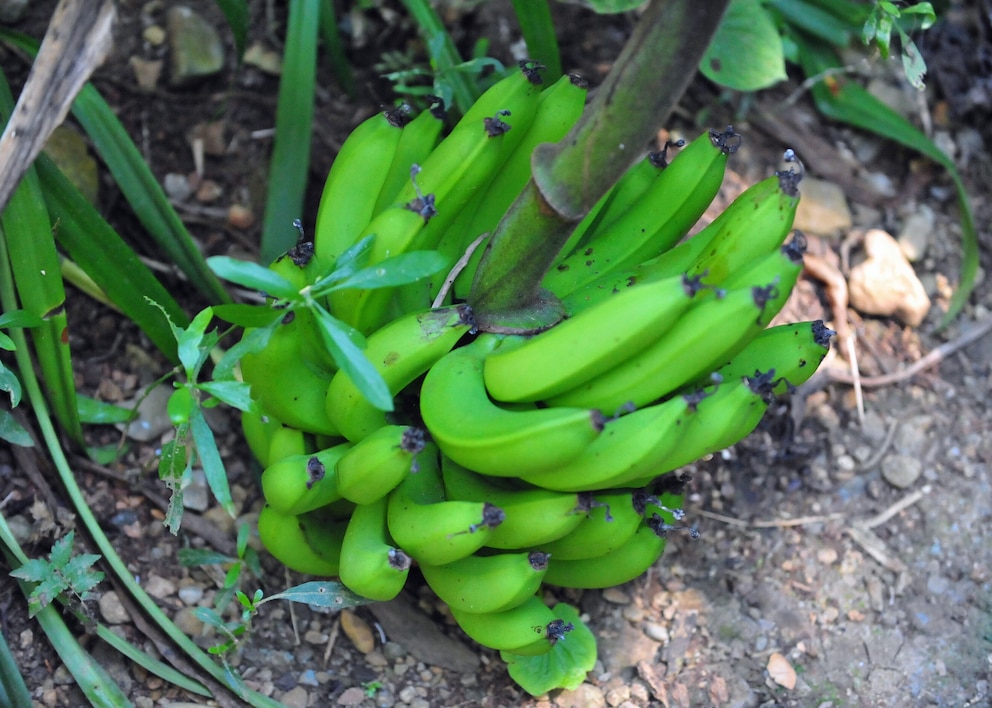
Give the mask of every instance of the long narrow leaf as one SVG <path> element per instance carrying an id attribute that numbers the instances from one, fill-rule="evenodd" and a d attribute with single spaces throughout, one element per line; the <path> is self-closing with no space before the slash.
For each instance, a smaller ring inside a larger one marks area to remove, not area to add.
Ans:
<path id="1" fill-rule="evenodd" d="M 353 98 L 356 94 L 354 75 L 345 53 L 340 34 L 333 0 L 321 0 L 320 11 L 320 30 L 326 52 L 334 75 L 341 87 L 348 96 Z"/>
<path id="2" fill-rule="evenodd" d="M 154 345 L 172 362 L 176 363 L 176 342 L 160 309 L 149 302 L 157 303 L 175 323 L 184 326 L 189 320 L 182 308 L 138 256 L 46 155 L 41 154 L 35 163 L 52 220 L 56 223 L 55 236 L 59 244 L 69 255 L 93 280 L 116 306 L 147 335 Z"/>
<path id="3" fill-rule="evenodd" d="M 5 705 L 11 706 L 24 705 L 31 705 L 31 696 L 25 683 L 23 677 L 11 652 L 4 636 L 0 633 L 0 683 L 3 687 Z"/>
<path id="4" fill-rule="evenodd" d="M 243 57 L 247 45 L 248 23 L 248 8 L 246 0 L 215 0 L 223 13 L 232 32 L 239 59 Z"/>
<path id="5" fill-rule="evenodd" d="M 910 122 L 870 94 L 859 84 L 839 77 L 828 87 L 823 81 L 814 85 L 812 91 L 818 110 L 827 117 L 864 129 L 917 151 L 944 167 L 950 175 L 955 186 L 961 221 L 962 241 L 962 267 L 958 286 L 940 323 L 940 328 L 946 327 L 957 315 L 967 302 L 974 288 L 979 262 L 979 245 L 971 205 L 962 180 L 952 159 L 948 156 Z M 811 41 L 799 43 L 801 59 L 805 73 L 810 76 L 817 75 L 832 67 L 839 66 L 840 62 L 833 49 Z"/>
<path id="6" fill-rule="evenodd" d="M 310 161 L 310 150 L 315 88 L 316 50 L 320 11 L 320 0 L 291 0 L 277 107 L 274 145 L 269 169 L 267 194 L 260 248 L 260 260 L 266 264 L 295 245 L 298 235 L 292 225 L 302 214 Z"/>
<path id="7" fill-rule="evenodd" d="M 529 57 L 542 63 L 547 67 L 547 83 L 553 83 L 562 73 L 561 58 L 548 0 L 512 0 L 512 5 L 526 43 Z"/>

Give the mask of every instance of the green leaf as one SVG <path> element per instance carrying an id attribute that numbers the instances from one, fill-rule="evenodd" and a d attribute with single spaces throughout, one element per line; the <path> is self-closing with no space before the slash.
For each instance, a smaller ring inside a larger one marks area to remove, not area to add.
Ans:
<path id="1" fill-rule="evenodd" d="M 315 319 L 325 345 L 339 367 L 356 385 L 367 400 L 381 410 L 389 411 L 393 410 L 393 399 L 388 387 L 380 374 L 364 354 L 355 344 L 350 333 L 353 329 L 349 327 L 322 308 L 314 308 Z"/>
<path id="2" fill-rule="evenodd" d="M 74 537 L 74 531 L 70 531 L 63 537 L 57 540 L 53 545 L 50 554 L 50 560 L 52 565 L 56 568 L 61 568 L 69 562 L 72 552 L 72 545 Z"/>
<path id="3" fill-rule="evenodd" d="M 300 299 L 299 291 L 289 281 L 270 269 L 257 263 L 240 260 L 226 256 L 214 256 L 207 259 L 208 266 L 220 277 L 247 288 L 263 292 L 274 298 L 291 301 Z"/>
<path id="4" fill-rule="evenodd" d="M 176 437 L 164 443 L 161 450 L 158 469 L 160 479 L 178 484 L 191 470 L 190 452 L 187 441 L 188 431 L 188 424 L 178 427 Z"/>
<path id="5" fill-rule="evenodd" d="M 247 0 L 215 0 L 217 4 L 223 13 L 232 32 L 239 59 L 243 57 L 246 47 L 249 17 Z"/>
<path id="6" fill-rule="evenodd" d="M 129 422 L 135 416 L 135 411 L 115 404 L 99 400 L 89 396 L 79 395 L 77 399 L 77 407 L 81 422 L 89 424 L 113 424 Z"/>
<path id="7" fill-rule="evenodd" d="M 242 411 L 248 411 L 253 409 L 255 405 L 250 393 L 251 387 L 247 383 L 230 380 L 205 382 L 198 384 L 197 388 L 217 398 L 227 405 Z"/>
<path id="8" fill-rule="evenodd" d="M 25 310 L 13 310 L 0 314 L 0 328 L 7 328 L 14 327 L 27 328 L 39 326 L 43 323 L 43 319 L 32 313 Z"/>
<path id="9" fill-rule="evenodd" d="M 414 282 L 431 276 L 447 266 L 449 261 L 437 251 L 412 251 L 385 260 L 377 264 L 360 270 L 324 289 L 318 289 L 316 283 L 312 290 L 315 297 L 319 297 L 336 290 L 347 289 L 372 289 L 394 287 Z"/>
<path id="10" fill-rule="evenodd" d="M 4 440 L 8 443 L 18 445 L 22 447 L 32 447 L 34 442 L 29 432 L 16 420 L 11 412 L 6 410 L 0 409 L 0 439 Z"/>
<path id="11" fill-rule="evenodd" d="M 266 327 L 284 315 L 284 311 L 274 310 L 270 305 L 252 305 L 240 304 L 225 304 L 212 306 L 214 316 L 225 322 L 245 328 L 256 327 Z"/>
<path id="12" fill-rule="evenodd" d="M 223 380 L 232 379 L 234 375 L 234 368 L 245 354 L 261 351 L 267 344 L 275 328 L 285 313 L 281 311 L 275 320 L 268 323 L 265 327 L 250 329 L 244 335 L 235 345 L 228 349 L 214 367 L 213 374 L 214 380 Z"/>
<path id="13" fill-rule="evenodd" d="M 918 90 L 924 90 L 925 86 L 924 81 L 924 77 L 927 71 L 926 63 L 920 52 L 914 42 L 900 30 L 902 46 L 902 62 L 907 79 L 912 86 Z"/>
<path id="14" fill-rule="evenodd" d="M 645 4 L 647 0 L 583 0 L 583 4 L 599 14 L 616 14 L 633 10 Z"/>
<path id="15" fill-rule="evenodd" d="M 553 608 L 556 617 L 572 624 L 574 628 L 553 646 L 550 652 L 535 656 L 521 656 L 501 651 L 501 658 L 506 662 L 509 674 L 523 689 L 533 696 L 538 696 L 555 689 L 573 690 L 582 684 L 588 673 L 595 667 L 597 652 L 595 636 L 581 620 L 577 609 L 564 603 L 560 603 Z"/>
<path id="16" fill-rule="evenodd" d="M 185 370 L 187 376 L 192 382 L 196 379 L 199 371 L 216 341 L 210 342 L 206 334 L 206 330 L 213 317 L 212 308 L 208 307 L 200 311 L 186 328 L 181 329 L 177 339 L 179 359 Z"/>
<path id="17" fill-rule="evenodd" d="M 333 581 L 312 581 L 295 586 L 265 598 L 256 604 L 261 604 L 278 599 L 307 604 L 322 608 L 343 609 L 369 604 L 371 601 L 352 592 L 340 583 Z"/>
<path id="18" fill-rule="evenodd" d="M 826 42 L 835 46 L 847 46 L 857 26 L 843 20 L 839 18 L 828 10 L 811 4 L 805 0 L 767 0 L 767 6 L 777 11 L 788 24 Z"/>
<path id="19" fill-rule="evenodd" d="M 30 559 L 30 560 L 14 570 L 10 571 L 11 576 L 30 582 L 40 582 L 51 576 L 52 572 L 51 562 L 43 559 Z"/>
<path id="20" fill-rule="evenodd" d="M 213 627 L 226 633 L 227 626 L 225 621 L 216 611 L 209 607 L 199 606 L 194 609 L 194 616 L 201 620 L 205 624 Z"/>
<path id="21" fill-rule="evenodd" d="M 732 0 L 700 64 L 700 71 L 712 81 L 726 87 L 740 91 L 753 91 L 768 87 L 786 78 L 782 41 L 776 28 L 774 20 L 759 0 Z"/>
<path id="22" fill-rule="evenodd" d="M 177 556 L 180 563 L 186 567 L 193 567 L 203 565 L 217 565 L 236 562 L 236 559 L 219 552 L 208 549 L 194 548 L 182 548 L 177 551 Z"/>
<path id="23" fill-rule="evenodd" d="M 207 484 L 214 497 L 224 510 L 233 517 L 236 515 L 224 464 L 217 448 L 213 433 L 199 409 L 194 409 L 190 419 L 190 426 L 198 457 L 205 474 Z"/>
<path id="24" fill-rule="evenodd" d="M 13 370 L 9 369 L 0 362 L 0 392 L 10 393 L 11 407 L 16 407 L 19 403 L 21 399 L 22 393 L 21 383 Z"/>

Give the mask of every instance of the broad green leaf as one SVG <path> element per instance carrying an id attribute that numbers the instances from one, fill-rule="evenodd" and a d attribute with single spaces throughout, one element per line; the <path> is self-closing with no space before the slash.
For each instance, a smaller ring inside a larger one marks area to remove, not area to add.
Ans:
<path id="1" fill-rule="evenodd" d="M 255 404 L 250 395 L 250 384 L 230 380 L 205 382 L 198 384 L 197 388 L 217 398 L 227 405 L 242 411 L 252 410 Z"/>
<path id="2" fill-rule="evenodd" d="M 238 304 L 212 305 L 214 316 L 222 321 L 245 328 L 264 327 L 270 325 L 276 320 L 285 315 L 285 311 L 276 310 L 268 305 Z"/>
<path id="3" fill-rule="evenodd" d="M 49 561 L 35 558 L 30 560 L 14 570 L 10 571 L 11 576 L 30 582 L 40 582 L 51 576 L 51 565 Z"/>
<path id="4" fill-rule="evenodd" d="M 732 0 L 700 64 L 700 71 L 709 79 L 723 86 L 740 91 L 753 91 L 768 87 L 787 78 L 781 40 L 773 19 L 759 0 Z"/>
<path id="5" fill-rule="evenodd" d="M 234 518 L 235 510 L 223 461 L 218 451 L 213 433 L 200 410 L 194 408 L 190 421 L 190 427 L 200 464 L 203 469 L 208 487 L 220 506 Z"/>
<path id="6" fill-rule="evenodd" d="M 266 326 L 247 330 L 240 340 L 225 352 L 215 366 L 213 372 L 214 380 L 226 380 L 234 378 L 234 368 L 245 354 L 261 351 L 267 344 L 276 326 L 284 314 L 280 314 L 276 320 L 269 322 Z"/>
<path id="7" fill-rule="evenodd" d="M 536 656 L 522 656 L 501 651 L 501 658 L 506 662 L 509 674 L 524 690 L 534 696 L 539 696 L 549 691 L 561 688 L 568 690 L 576 689 L 595 666 L 597 652 L 595 636 L 581 620 L 577 609 L 564 603 L 560 603 L 552 609 L 556 617 L 573 625 L 573 629 L 554 645 L 550 652 Z"/>
<path id="8" fill-rule="evenodd" d="M 355 344 L 350 334 L 353 330 L 321 308 L 316 308 L 314 314 L 323 340 L 337 365 L 357 386 L 362 394 L 368 401 L 381 410 L 388 411 L 393 410 L 393 399 L 388 387 L 380 374 L 364 354 Z"/>
<path id="9" fill-rule="evenodd" d="M 344 609 L 369 604 L 369 600 L 354 593 L 340 583 L 333 581 L 312 581 L 295 586 L 276 594 L 267 597 L 258 604 L 275 600 L 284 600 L 312 605 L 318 607 L 334 609 Z"/>
<path id="10" fill-rule="evenodd" d="M 232 32 L 239 59 L 243 57 L 246 49 L 249 17 L 248 5 L 246 0 L 215 0 L 217 4 L 223 13 Z"/>
<path id="11" fill-rule="evenodd" d="M 179 359 L 185 370 L 188 378 L 195 380 L 203 363 L 209 355 L 215 341 L 211 342 L 210 338 L 206 336 L 206 330 L 213 317 L 212 308 L 208 307 L 200 311 L 186 328 L 182 329 L 177 339 Z"/>
<path id="12" fill-rule="evenodd" d="M 0 440 L 23 447 L 32 447 L 34 442 L 29 432 L 16 420 L 11 412 L 6 410 L 0 409 Z"/>
<path id="13" fill-rule="evenodd" d="M 314 286 L 313 295 L 317 297 L 325 295 L 332 291 L 344 289 L 372 289 L 394 287 L 414 282 L 430 276 L 438 272 L 448 264 L 448 260 L 437 251 L 412 251 L 385 260 L 377 264 L 360 270 L 322 290 Z"/>
<path id="14" fill-rule="evenodd" d="M 57 568 L 62 568 L 69 562 L 72 552 L 72 545 L 74 537 L 74 532 L 70 531 L 63 537 L 57 540 L 53 545 L 50 554 L 50 560 L 52 565 Z"/>
<path id="15" fill-rule="evenodd" d="M 0 349 L 8 351 L 13 351 L 17 348 L 14 342 L 9 336 L 2 332 L 0 332 Z"/>
<path id="16" fill-rule="evenodd" d="M 9 394 L 12 408 L 17 406 L 21 400 L 22 392 L 21 384 L 15 373 L 0 363 L 0 392 L 4 392 Z"/>
<path id="17" fill-rule="evenodd" d="M 77 406 L 81 422 L 88 424 L 112 424 L 129 422 L 135 416 L 135 411 L 115 404 L 99 400 L 89 396 L 79 395 L 77 399 Z"/>
<path id="18" fill-rule="evenodd" d="M 25 310 L 14 310 L 0 314 L 0 328 L 20 327 L 27 328 L 39 326 L 43 323 L 42 319 L 36 315 Z"/>
<path id="19" fill-rule="evenodd" d="M 811 4 L 805 0 L 767 0 L 767 6 L 775 10 L 790 24 L 817 38 L 836 46 L 846 46 L 857 29 L 857 24 L 853 25 L 839 18 L 826 9 Z"/>
<path id="20" fill-rule="evenodd" d="M 300 300 L 299 291 L 289 281 L 270 269 L 253 262 L 240 260 L 226 256 L 215 256 L 207 259 L 208 265 L 219 277 L 247 288 L 263 292 L 274 298 L 285 300 Z"/>
<path id="21" fill-rule="evenodd" d="M 914 42 L 900 30 L 902 49 L 902 61 L 906 77 L 910 84 L 919 91 L 925 89 L 924 78 L 927 71 L 926 63 Z"/>
<path id="22" fill-rule="evenodd" d="M 163 444 L 159 460 L 158 471 L 160 479 L 178 485 L 190 470 L 190 451 L 187 444 L 188 424 L 177 429 L 177 434 L 174 439 L 167 441 Z"/>
<path id="23" fill-rule="evenodd" d="M 194 548 L 182 548 L 177 551 L 177 557 L 182 566 L 193 567 L 201 565 L 216 565 L 236 562 L 236 559 L 219 552 L 208 549 Z"/>

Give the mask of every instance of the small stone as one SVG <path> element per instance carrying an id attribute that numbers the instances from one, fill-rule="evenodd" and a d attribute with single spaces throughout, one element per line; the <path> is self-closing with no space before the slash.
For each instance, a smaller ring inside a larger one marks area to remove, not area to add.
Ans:
<path id="1" fill-rule="evenodd" d="M 921 260 L 926 252 L 935 228 L 935 216 L 933 210 L 928 205 L 920 205 L 918 210 L 906 218 L 897 237 L 898 244 L 908 261 L 913 262 Z"/>
<path id="2" fill-rule="evenodd" d="M 781 653 L 775 652 L 769 658 L 766 668 L 773 681 L 779 685 L 789 690 L 795 688 L 797 678 L 795 670 L 786 658 Z"/>
<path id="3" fill-rule="evenodd" d="M 166 14 L 166 22 L 170 43 L 171 71 L 171 84 L 176 85 L 184 85 L 217 73 L 224 67 L 224 48 L 217 31 L 200 15 L 187 7 L 179 5 L 170 7 Z"/>
<path id="4" fill-rule="evenodd" d="M 930 300 L 922 284 L 897 243 L 888 233 L 879 229 L 871 229 L 864 236 L 864 247 L 867 259 L 851 268 L 848 280 L 850 303 L 857 310 L 866 314 L 895 317 L 905 324 L 915 327 L 920 325 L 930 308 Z"/>
<path id="5" fill-rule="evenodd" d="M 602 690 L 598 687 L 587 683 L 583 683 L 573 690 L 562 691 L 556 698 L 555 703 L 561 708 L 604 708 L 606 705 L 606 699 Z"/>
<path id="6" fill-rule="evenodd" d="M 246 230 L 251 228 L 255 223 L 256 217 L 253 211 L 247 207 L 235 204 L 229 207 L 227 216 L 229 224 L 233 227 L 240 230 Z"/>
<path id="7" fill-rule="evenodd" d="M 403 703 L 410 704 L 417 698 L 416 687 L 408 685 L 401 689 L 398 695 L 399 698 Z"/>
<path id="8" fill-rule="evenodd" d="M 827 565 L 831 565 L 837 562 L 838 558 L 838 554 L 836 550 L 832 548 L 822 548 L 817 553 L 817 560 L 822 564 Z"/>
<path id="9" fill-rule="evenodd" d="M 223 189 L 215 180 L 205 179 L 200 184 L 195 193 L 195 197 L 198 202 L 205 203 L 210 203 L 219 199 L 223 194 Z"/>
<path id="10" fill-rule="evenodd" d="M 624 605 L 630 604 L 631 601 L 629 595 L 618 588 L 614 587 L 603 589 L 602 594 L 603 599 L 613 604 Z"/>
<path id="11" fill-rule="evenodd" d="M 176 593 L 176 585 L 169 580 L 156 575 L 150 575 L 145 584 L 145 589 L 148 594 L 157 599 L 162 600 Z"/>
<path id="12" fill-rule="evenodd" d="M 922 473 L 922 463 L 918 458 L 900 454 L 892 454 L 881 461 L 881 475 L 891 485 L 900 489 L 905 489 L 913 485 Z"/>
<path id="13" fill-rule="evenodd" d="M 350 610 L 346 609 L 341 611 L 340 616 L 341 629 L 351 641 L 358 651 L 364 654 L 368 654 L 375 649 L 375 640 L 370 626 L 362 619 Z"/>
<path id="14" fill-rule="evenodd" d="M 158 25 L 152 25 L 147 27 L 146 27 L 142 33 L 142 39 L 149 44 L 156 47 L 161 45 L 166 41 L 167 37 L 165 29 Z"/>
<path id="15" fill-rule="evenodd" d="M 188 200 L 194 192 L 187 176 L 182 174 L 173 173 L 169 173 L 165 175 L 163 182 L 163 187 L 168 197 L 173 201 L 182 202 Z"/>
<path id="16" fill-rule="evenodd" d="M 610 690 L 605 696 L 607 704 L 614 707 L 619 706 L 630 699 L 630 689 L 626 685 L 618 688 Z"/>
<path id="17" fill-rule="evenodd" d="M 179 610 L 173 618 L 173 622 L 180 630 L 183 634 L 194 639 L 198 638 L 203 635 L 204 627 L 204 623 L 194 613 L 194 608 L 187 607 Z"/>
<path id="18" fill-rule="evenodd" d="M 130 617 L 127 611 L 121 602 L 119 597 L 115 591 L 108 591 L 101 596 L 98 603 L 101 615 L 108 624 L 121 624 L 129 621 Z"/>
<path id="19" fill-rule="evenodd" d="M 358 687 L 352 687 L 347 689 L 341 694 L 337 700 L 337 705 L 348 706 L 355 706 L 359 705 L 364 701 L 365 697 L 364 691 Z"/>
<path id="20" fill-rule="evenodd" d="M 300 686 L 298 686 L 283 694 L 279 700 L 285 708 L 307 708 L 309 700 L 309 695 L 306 689 Z"/>
<path id="21" fill-rule="evenodd" d="M 668 629 L 665 625 L 653 622 L 646 622 L 644 626 L 644 634 L 653 640 L 662 644 L 667 644 L 670 637 Z"/>
<path id="22" fill-rule="evenodd" d="M 309 644 L 320 645 L 327 643 L 329 639 L 329 635 L 323 632 L 312 630 L 308 630 L 304 635 L 303 640 Z"/>
<path id="23" fill-rule="evenodd" d="M 282 65 L 282 58 L 279 53 L 267 48 L 256 41 L 246 49 L 243 59 L 244 64 L 248 66 L 253 66 L 270 75 L 277 76 L 281 75 Z"/>
<path id="24" fill-rule="evenodd" d="M 318 687 L 319 683 L 316 677 L 316 672 L 312 669 L 306 669 L 299 677 L 298 682 L 300 686 L 314 687 Z"/>
<path id="25" fill-rule="evenodd" d="M 183 603 L 189 606 L 197 605 L 203 596 L 203 588 L 200 586 L 191 584 L 180 587 L 178 591 L 178 596 Z"/>
<path id="26" fill-rule="evenodd" d="M 804 232 L 820 236 L 833 236 L 849 230 L 852 225 L 852 216 L 843 191 L 840 186 L 834 183 L 813 178 L 806 178 L 801 183 L 800 190 L 802 195 L 794 222 L 794 227 Z"/>

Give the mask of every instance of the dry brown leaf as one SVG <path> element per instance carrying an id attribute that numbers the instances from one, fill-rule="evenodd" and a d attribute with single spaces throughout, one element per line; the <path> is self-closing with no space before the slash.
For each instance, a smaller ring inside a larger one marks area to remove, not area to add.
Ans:
<path id="1" fill-rule="evenodd" d="M 787 659 L 780 653 L 776 652 L 770 656 L 766 668 L 773 681 L 787 689 L 791 690 L 795 687 L 797 678 L 795 670 Z"/>

